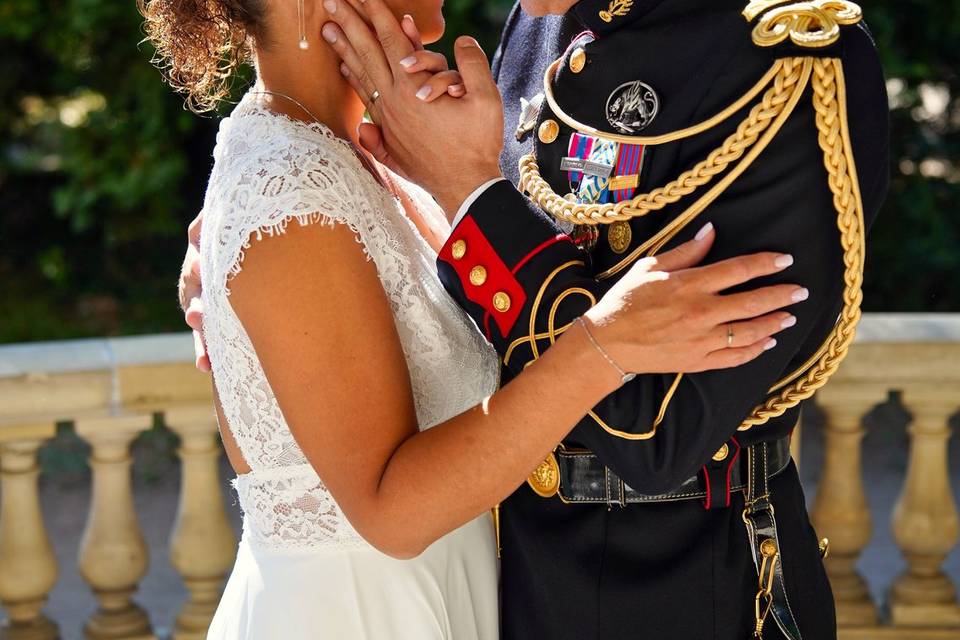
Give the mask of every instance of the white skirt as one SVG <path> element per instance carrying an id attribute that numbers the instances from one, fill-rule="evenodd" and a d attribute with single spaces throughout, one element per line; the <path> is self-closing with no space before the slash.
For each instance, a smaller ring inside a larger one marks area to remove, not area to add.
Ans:
<path id="1" fill-rule="evenodd" d="M 302 550 L 294 552 L 252 548 L 246 533 L 240 543 L 237 559 L 207 636 L 208 640 L 498 640 L 498 574 L 493 526 L 489 515 L 484 515 L 442 538 L 413 560 L 395 560 L 372 548 Z"/>

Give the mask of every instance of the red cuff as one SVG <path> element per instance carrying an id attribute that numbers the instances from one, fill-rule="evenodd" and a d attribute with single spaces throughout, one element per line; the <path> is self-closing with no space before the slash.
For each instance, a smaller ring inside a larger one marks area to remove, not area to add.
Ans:
<path id="1" fill-rule="evenodd" d="M 457 274 L 467 298 L 484 309 L 492 316 L 504 337 L 508 336 L 517 321 L 526 301 L 526 295 L 519 283 L 478 227 L 474 219 L 467 215 L 458 225 L 442 248 L 438 257 L 453 268 Z"/>

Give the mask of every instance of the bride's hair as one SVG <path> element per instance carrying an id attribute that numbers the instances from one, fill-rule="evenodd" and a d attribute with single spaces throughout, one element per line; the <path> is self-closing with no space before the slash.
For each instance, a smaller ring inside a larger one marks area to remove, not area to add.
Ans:
<path id="1" fill-rule="evenodd" d="M 198 112 L 211 110 L 230 93 L 230 82 L 234 71 L 249 58 L 251 39 L 263 38 L 265 32 L 267 0 L 137 0 L 138 7 L 145 19 L 145 33 L 157 50 L 153 61 L 164 74 L 168 82 L 176 91 L 186 94 L 186 104 L 192 110 Z"/>

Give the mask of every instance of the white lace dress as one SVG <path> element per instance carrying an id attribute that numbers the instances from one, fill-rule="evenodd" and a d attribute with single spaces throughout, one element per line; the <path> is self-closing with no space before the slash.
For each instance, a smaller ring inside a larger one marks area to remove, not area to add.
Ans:
<path id="1" fill-rule="evenodd" d="M 439 540 L 414 560 L 397 561 L 373 549 L 353 529 L 291 435 L 253 346 L 228 301 L 230 278 L 241 270 L 244 249 L 264 237 L 282 234 L 289 223 L 344 225 L 350 228 L 376 269 L 392 309 L 409 370 L 419 425 L 427 429 L 473 406 L 497 387 L 498 359 L 468 319 L 444 291 L 435 274 L 435 254 L 403 212 L 402 206 L 364 169 L 350 146 L 321 125 L 305 125 L 261 109 L 249 95 L 221 125 L 205 205 L 201 246 L 205 312 L 204 327 L 215 380 L 228 426 L 252 471 L 234 480 L 245 520 L 237 560 L 207 637 L 213 639 L 302 640 L 496 640 L 498 624 L 495 543 L 490 516 L 484 515 Z M 425 193 L 403 182 L 415 202 L 427 202 Z"/>

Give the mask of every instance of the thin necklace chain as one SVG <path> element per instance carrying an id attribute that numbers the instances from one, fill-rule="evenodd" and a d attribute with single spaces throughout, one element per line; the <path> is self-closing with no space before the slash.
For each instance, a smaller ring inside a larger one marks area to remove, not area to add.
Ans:
<path id="1" fill-rule="evenodd" d="M 258 90 L 251 93 L 266 95 L 271 95 L 280 97 L 285 99 L 297 106 L 317 123 L 322 125 L 322 122 L 304 105 L 299 101 L 292 97 L 284 93 L 266 90 Z"/>

